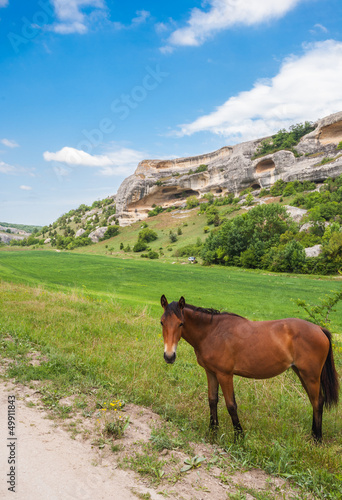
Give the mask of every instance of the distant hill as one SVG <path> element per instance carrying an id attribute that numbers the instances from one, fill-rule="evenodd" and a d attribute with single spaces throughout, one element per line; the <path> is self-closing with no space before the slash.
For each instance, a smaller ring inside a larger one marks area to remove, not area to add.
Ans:
<path id="1" fill-rule="evenodd" d="M 41 230 L 42 226 L 30 225 L 20 224 L 16 224 L 4 222 L 0 222 L 0 231 L 6 231 L 6 229 L 11 229 L 11 228 L 26 232 L 26 233 L 30 233 L 37 232 Z"/>

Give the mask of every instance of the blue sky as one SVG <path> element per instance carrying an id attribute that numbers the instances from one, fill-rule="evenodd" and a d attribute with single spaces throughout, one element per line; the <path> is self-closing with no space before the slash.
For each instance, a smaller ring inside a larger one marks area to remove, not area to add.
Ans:
<path id="1" fill-rule="evenodd" d="M 296 123 L 317 119 L 342 109 L 342 8 L 340 0 L 240 0 L 174 1 L 170 4 L 151 0 L 124 2 L 105 0 L 0 0 L 0 221 L 7 222 L 45 225 L 71 209 L 115 193 L 124 178 L 133 173 L 139 161 L 146 158 L 169 158 L 199 154 L 244 141 L 265 136 Z"/>

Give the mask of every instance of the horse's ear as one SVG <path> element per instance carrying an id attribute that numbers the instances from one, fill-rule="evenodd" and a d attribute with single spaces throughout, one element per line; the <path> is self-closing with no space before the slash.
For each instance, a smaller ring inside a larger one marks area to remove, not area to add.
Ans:
<path id="1" fill-rule="evenodd" d="M 164 309 L 165 310 L 167 308 L 168 304 L 168 302 L 164 294 L 163 296 L 162 294 L 161 299 L 161 305 Z"/>
<path id="2" fill-rule="evenodd" d="M 185 300 L 183 296 L 182 296 L 179 301 L 179 305 L 180 309 L 183 309 L 185 306 Z"/>

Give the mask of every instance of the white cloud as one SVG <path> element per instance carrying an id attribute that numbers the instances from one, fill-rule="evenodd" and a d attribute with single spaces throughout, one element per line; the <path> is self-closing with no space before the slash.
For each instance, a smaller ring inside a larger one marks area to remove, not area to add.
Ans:
<path id="1" fill-rule="evenodd" d="M 328 29 L 323 25 L 318 23 L 314 25 L 313 29 L 309 30 L 311 32 L 309 33 L 316 34 L 327 33 L 328 31 Z"/>
<path id="2" fill-rule="evenodd" d="M 138 25 L 144 23 L 150 16 L 150 12 L 143 10 L 136 12 L 137 16 L 131 20 L 133 25 Z"/>
<path id="3" fill-rule="evenodd" d="M 6 146 L 12 148 L 18 147 L 19 146 L 16 142 L 16 141 L 4 138 L 0 140 L 1 143 Z"/>
<path id="4" fill-rule="evenodd" d="M 63 163 L 70 165 L 97 167 L 106 166 L 111 163 L 108 157 L 104 155 L 91 155 L 81 150 L 69 147 L 65 147 L 55 153 L 49 152 L 47 151 L 43 153 L 43 156 L 46 161 L 55 161 Z"/>
<path id="5" fill-rule="evenodd" d="M 14 166 L 7 164 L 2 161 L 0 161 L 0 173 L 8 174 L 12 174 L 16 172 L 17 170 Z"/>
<path id="6" fill-rule="evenodd" d="M 270 135 L 282 128 L 287 128 L 293 124 L 307 120 L 313 121 L 335 112 L 342 110 L 342 94 L 341 90 L 342 72 L 342 42 L 329 40 L 304 46 L 304 55 L 288 57 L 284 60 L 278 74 L 269 80 L 257 81 L 252 89 L 233 96 L 211 113 L 200 117 L 191 123 L 180 125 L 181 130 L 176 135 L 182 136 L 201 131 L 208 131 L 227 137 L 231 144 Z"/>
<path id="7" fill-rule="evenodd" d="M 323 25 L 318 23 L 314 25 L 314 28 L 316 28 L 324 32 L 325 33 L 329 32 L 328 31 L 328 29 Z"/>
<path id="8" fill-rule="evenodd" d="M 186 27 L 180 28 L 174 31 L 169 38 L 168 45 L 195 46 L 201 45 L 207 39 L 215 33 L 236 25 L 241 25 L 250 26 L 277 19 L 282 17 L 303 0 L 208 0 L 210 7 L 206 12 L 197 8 L 192 9 L 191 14 Z"/>
<path id="9" fill-rule="evenodd" d="M 57 17 L 60 22 L 54 24 L 49 28 L 58 33 L 63 34 L 77 33 L 82 34 L 87 33 L 90 16 L 85 15 L 82 11 L 82 8 L 88 7 L 92 7 L 95 9 L 104 9 L 105 7 L 104 0 L 51 0 Z"/>
<path id="10" fill-rule="evenodd" d="M 132 19 L 131 23 L 126 25 L 120 22 L 114 22 L 112 23 L 116 30 L 130 29 L 134 28 L 146 22 L 150 17 L 150 12 L 143 10 L 140 11 L 136 11 L 136 15 L 137 16 Z"/>
<path id="11" fill-rule="evenodd" d="M 9 2 L 7 1 L 9 0 L 0 0 L 0 8 L 3 7 L 7 7 Z"/>
<path id="12" fill-rule="evenodd" d="M 20 188 L 21 190 L 30 191 L 32 190 L 32 187 L 25 185 L 20 185 Z"/>
<path id="13" fill-rule="evenodd" d="M 110 151 L 104 155 L 92 155 L 81 150 L 69 147 L 65 147 L 55 153 L 47 151 L 43 153 L 43 156 L 46 161 L 55 161 L 66 164 L 69 166 L 77 166 L 96 167 L 100 168 L 100 174 L 105 176 L 120 175 L 127 175 L 133 172 L 139 162 L 145 158 L 145 154 L 139 151 L 127 148 L 121 148 L 114 151 Z M 63 171 L 63 175 L 66 175 L 66 171 Z"/>

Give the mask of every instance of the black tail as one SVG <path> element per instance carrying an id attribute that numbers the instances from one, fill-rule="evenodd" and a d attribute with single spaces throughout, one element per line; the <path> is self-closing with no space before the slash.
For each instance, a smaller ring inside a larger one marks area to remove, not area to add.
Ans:
<path id="1" fill-rule="evenodd" d="M 327 408 L 338 403 L 339 395 L 339 383 L 337 371 L 336 372 L 334 361 L 332 347 L 332 336 L 330 331 L 322 327 L 322 330 L 329 340 L 330 345 L 328 355 L 322 370 L 321 379 L 321 387 L 323 392 L 324 398 L 324 404 Z"/>

